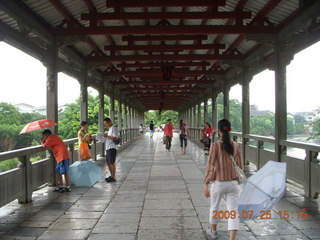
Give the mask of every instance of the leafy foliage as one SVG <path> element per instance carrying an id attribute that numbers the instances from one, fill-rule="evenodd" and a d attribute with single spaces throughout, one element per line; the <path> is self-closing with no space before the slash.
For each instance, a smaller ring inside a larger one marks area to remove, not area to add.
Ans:
<path id="1" fill-rule="evenodd" d="M 148 126 L 151 121 L 157 126 L 159 126 L 166 123 L 168 119 L 171 119 L 173 124 L 176 125 L 178 124 L 178 112 L 170 110 L 167 111 L 163 111 L 160 116 L 159 113 L 159 111 L 151 111 L 145 112 L 145 124 Z"/>

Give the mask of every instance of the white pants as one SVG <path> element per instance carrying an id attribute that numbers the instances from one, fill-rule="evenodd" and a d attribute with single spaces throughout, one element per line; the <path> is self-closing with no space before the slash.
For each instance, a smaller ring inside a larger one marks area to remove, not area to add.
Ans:
<path id="1" fill-rule="evenodd" d="M 223 211 L 224 217 L 222 218 L 228 219 L 228 230 L 239 230 L 239 225 L 238 200 L 240 193 L 240 187 L 237 181 L 214 181 L 211 185 L 211 189 L 210 193 L 211 197 L 211 204 L 209 218 L 209 222 L 212 224 L 216 224 L 221 220 L 221 216 L 214 220 L 215 213 L 219 212 L 219 207 L 221 199 L 224 195 L 226 201 L 227 211 Z M 236 216 L 233 220 L 230 216 L 231 211 L 236 211 Z"/>

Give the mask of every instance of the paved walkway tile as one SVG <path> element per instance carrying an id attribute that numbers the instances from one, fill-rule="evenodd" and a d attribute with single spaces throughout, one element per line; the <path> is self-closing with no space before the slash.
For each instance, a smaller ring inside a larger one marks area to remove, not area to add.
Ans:
<path id="1" fill-rule="evenodd" d="M 34 193 L 34 201 L 28 204 L 21 205 L 16 202 L 11 203 L 1 209 L 0 213 L 7 211 L 0 219 L 0 239 L 44 239 L 130 240 L 196 240 L 206 239 L 205 231 L 208 226 L 210 201 L 202 195 L 203 178 L 206 167 L 206 156 L 198 145 L 189 141 L 187 155 L 181 155 L 177 135 L 175 135 L 171 152 L 166 151 L 161 141 L 161 134 L 155 134 L 154 139 L 149 139 L 147 135 L 139 139 L 118 154 L 117 175 L 117 183 L 106 183 L 103 176 L 100 181 L 90 188 L 86 187 L 81 188 L 73 187 L 72 192 L 60 194 L 52 192 L 52 188 L 44 188 Z M 273 208 L 272 219 L 257 219 L 241 223 L 236 239 L 251 240 L 269 240 L 320 239 L 320 201 L 303 197 L 304 196 L 295 190 L 299 187 L 288 184 L 288 190 L 282 200 Z M 219 239 L 229 239 L 227 219 L 222 219 L 218 227 Z M 293 217 L 286 220 L 281 218 L 278 211 L 290 211 Z M 299 219 L 296 211 L 308 210 L 308 219 Z M 102 158 L 98 163 L 106 173 L 105 163 Z M 221 201 L 221 210 L 226 210 L 226 203 Z"/>

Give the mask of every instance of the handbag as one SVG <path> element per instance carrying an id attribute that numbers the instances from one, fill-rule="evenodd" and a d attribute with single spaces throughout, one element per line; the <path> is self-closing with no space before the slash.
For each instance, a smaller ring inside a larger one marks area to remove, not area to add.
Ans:
<path id="1" fill-rule="evenodd" d="M 166 136 L 163 136 L 163 144 L 166 144 L 167 139 Z"/>
<path id="2" fill-rule="evenodd" d="M 241 184 L 242 184 L 246 181 L 246 177 L 243 171 L 236 163 L 233 157 L 233 156 L 230 155 L 230 156 L 232 160 L 232 164 L 235 172 L 235 176 L 236 175 L 238 179 L 238 183 Z"/>
<path id="3" fill-rule="evenodd" d="M 117 145 L 119 145 L 121 141 L 121 138 L 118 138 L 115 140 L 112 141 Z"/>

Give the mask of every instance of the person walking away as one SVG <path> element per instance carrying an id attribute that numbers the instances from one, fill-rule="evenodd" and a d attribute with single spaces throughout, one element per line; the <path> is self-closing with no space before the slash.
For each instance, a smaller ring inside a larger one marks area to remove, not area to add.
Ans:
<path id="1" fill-rule="evenodd" d="M 142 136 L 144 131 L 143 130 L 143 125 L 141 123 L 139 126 L 139 130 L 140 136 Z"/>
<path id="2" fill-rule="evenodd" d="M 166 148 L 170 153 L 172 139 L 173 135 L 173 128 L 174 128 L 172 123 L 170 118 L 169 120 L 168 118 L 167 123 L 164 128 L 164 134 L 166 138 Z"/>
<path id="3" fill-rule="evenodd" d="M 80 124 L 80 129 L 78 133 L 79 149 L 78 153 L 80 161 L 87 160 L 91 159 L 90 143 L 92 142 L 92 138 L 91 134 L 88 133 L 88 124 L 86 121 L 82 121 Z"/>
<path id="4" fill-rule="evenodd" d="M 230 139 L 231 123 L 226 119 L 221 119 L 218 124 L 218 131 L 220 138 L 218 142 L 213 143 L 210 149 L 204 181 L 204 195 L 211 198 L 209 221 L 212 227 L 207 229 L 207 234 L 212 238 L 218 238 L 217 229 L 217 224 L 219 221 L 219 214 L 217 215 L 219 212 L 219 206 L 221 198 L 225 196 L 227 207 L 227 211 L 232 217 L 228 218 L 228 229 L 230 233 L 230 240 L 234 240 L 238 229 L 239 229 L 238 200 L 240 192 L 240 188 L 235 174 L 232 157 L 238 166 L 243 169 L 243 163 L 241 157 L 240 145 Z M 211 181 L 211 191 L 209 192 L 208 186 Z"/>
<path id="5" fill-rule="evenodd" d="M 183 120 L 181 118 L 179 125 L 180 132 L 179 133 L 180 145 L 182 154 L 186 154 L 187 140 L 187 136 L 189 135 L 189 131 L 187 126 Z"/>
<path id="6" fill-rule="evenodd" d="M 110 118 L 105 118 L 104 121 L 104 125 L 109 128 L 108 132 L 106 133 L 98 133 L 96 138 L 100 141 L 105 143 L 106 155 L 106 160 L 108 168 L 111 174 L 112 175 L 107 178 L 104 179 L 108 182 L 115 182 L 116 180 L 116 176 L 115 178 L 116 172 L 116 164 L 117 146 L 115 142 L 113 142 L 119 138 L 119 136 L 118 129 L 114 126 Z"/>
<path id="7" fill-rule="evenodd" d="M 66 146 L 62 139 L 57 135 L 52 133 L 49 129 L 47 129 L 42 132 L 42 138 L 41 140 L 43 147 L 52 149 L 53 155 L 57 163 L 55 168 L 58 176 L 58 185 L 55 191 L 64 192 L 71 192 L 70 179 L 68 174 L 69 172 L 69 154 Z M 64 174 L 65 184 L 63 184 L 63 179 L 62 177 Z"/>
<path id="8" fill-rule="evenodd" d="M 150 138 L 153 138 L 154 130 L 154 126 L 153 121 L 151 121 L 149 126 L 150 134 Z"/>
<path id="9" fill-rule="evenodd" d="M 204 149 L 205 155 L 208 155 L 209 153 L 211 142 L 211 138 L 213 134 L 214 131 L 213 130 L 211 126 L 208 122 L 206 122 L 204 128 L 202 130 L 202 142 L 204 145 Z"/>

